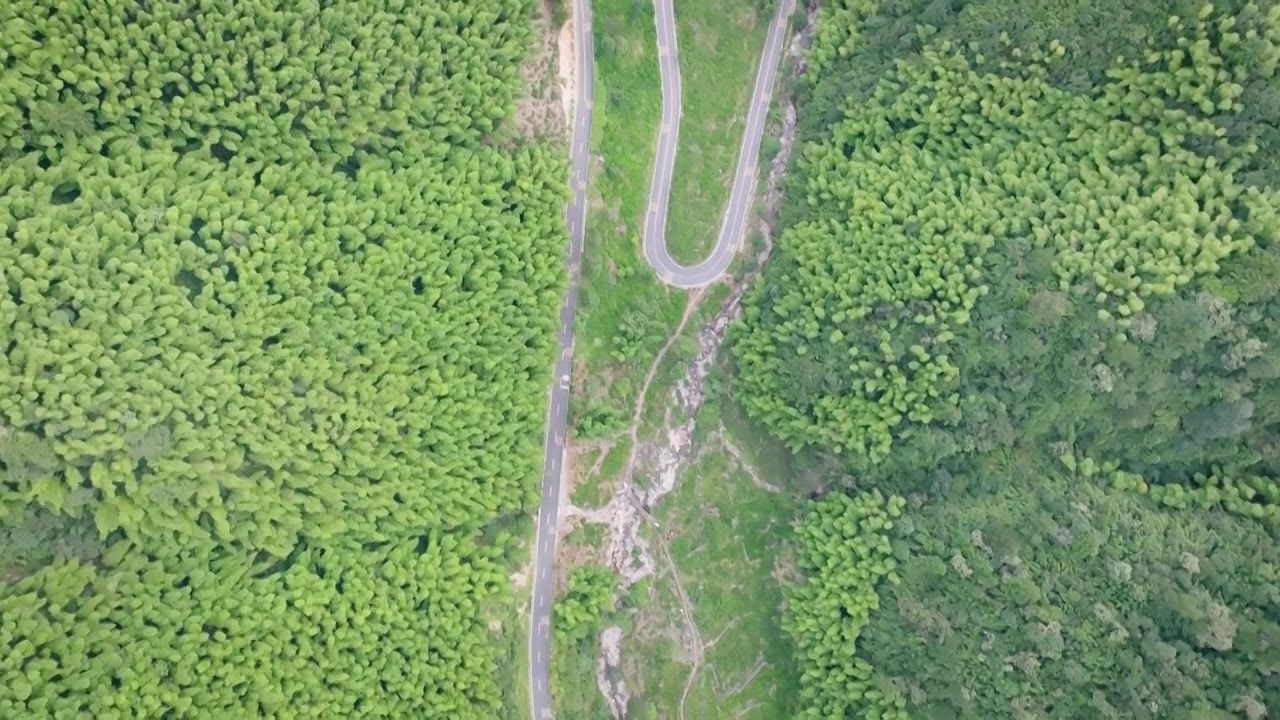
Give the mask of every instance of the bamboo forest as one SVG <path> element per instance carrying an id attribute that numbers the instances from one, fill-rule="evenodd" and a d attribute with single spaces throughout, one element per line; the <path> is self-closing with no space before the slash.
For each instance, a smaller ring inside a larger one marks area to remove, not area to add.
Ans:
<path id="1" fill-rule="evenodd" d="M 0 718 L 526 718 L 536 669 L 528 587 L 543 458 L 553 363 L 570 358 L 577 271 L 564 209 L 575 191 L 610 228 L 587 231 L 586 256 L 637 236 L 625 276 L 641 263 L 639 225 L 569 175 L 570 141 L 515 131 L 526 66 L 591 5 L 557 0 L 6 0 L 0 3 L 0 653 Z M 723 323 L 726 360 L 686 325 L 701 297 L 644 276 L 652 296 L 691 302 L 645 378 L 618 465 L 631 482 L 649 388 L 695 366 L 741 410 L 734 419 L 823 477 L 776 506 L 775 602 L 785 701 L 744 718 L 1254 720 L 1280 717 L 1280 0 L 798 0 L 776 93 L 794 113 L 795 151 L 761 173 L 778 191 L 759 273 L 734 268 L 708 294 L 743 306 Z M 561 663 L 552 683 L 595 666 L 585 693 L 635 680 L 634 665 L 595 664 L 596 634 L 645 598 L 618 594 L 617 561 L 556 568 L 548 652 Z M 599 88 L 596 105 L 651 108 L 653 126 L 586 115 L 591 178 L 609 158 L 651 156 L 666 70 L 649 63 L 654 97 L 620 103 L 630 84 Z M 655 48 L 652 0 L 633 0 L 628 22 L 645 22 L 645 43 L 595 37 L 609 73 Z M 611 292 L 618 264 L 594 259 L 611 285 L 584 288 L 587 299 Z M 682 719 L 702 651 L 678 699 Z M 637 690 L 646 717 L 666 717 Z"/>
<path id="2" fill-rule="evenodd" d="M 488 140 L 511 108 L 530 34 L 528 0 L 429 2 L 11 0 L 0 7 L 0 317 L 0 718 L 310 717 L 491 718 L 499 706 L 494 646 L 481 611 L 488 602 L 516 602 L 498 561 L 509 538 L 486 531 L 496 519 L 533 507 L 556 309 L 563 287 L 565 162 L 556 148 Z"/>
<path id="3" fill-rule="evenodd" d="M 799 96 L 802 149 L 789 183 L 779 243 L 733 336 L 739 396 L 748 411 L 787 444 L 836 457 L 844 480 L 808 508 L 793 541 L 805 579 L 788 589 L 784 627 L 795 646 L 802 718 L 1115 718 L 1259 720 L 1280 715 L 1280 77 L 1280 6 L 1272 2 L 1057 0 L 835 0 L 824 3 Z"/>

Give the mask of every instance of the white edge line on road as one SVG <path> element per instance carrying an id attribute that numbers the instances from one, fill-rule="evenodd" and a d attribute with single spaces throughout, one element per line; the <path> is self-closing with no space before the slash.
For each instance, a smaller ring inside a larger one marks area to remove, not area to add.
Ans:
<path id="1" fill-rule="evenodd" d="M 795 5 L 789 0 L 779 0 L 769 24 L 752 92 L 759 102 L 749 103 L 743 138 L 739 148 L 737 169 L 716 245 L 705 260 L 692 266 L 682 266 L 671 258 L 665 244 L 666 202 L 662 202 L 661 228 L 647 217 L 644 229 L 644 255 L 664 283 L 685 289 L 700 287 L 717 279 L 733 260 L 745 234 L 747 214 L 753 204 L 758 170 L 758 152 L 782 54 L 782 48 L 789 25 L 789 15 Z M 669 164 L 673 168 L 678 141 L 672 143 L 669 149 L 664 145 L 661 130 L 650 194 L 652 203 L 655 193 L 662 200 L 669 200 L 671 178 L 666 176 L 665 188 L 659 185 L 659 168 L 668 155 L 673 156 Z M 682 106 L 680 102 L 668 104 L 665 84 L 663 85 L 663 130 L 672 104 L 676 118 L 675 133 L 677 139 Z M 655 0 L 655 7 L 662 6 L 655 16 L 660 46 L 663 39 L 662 15 L 671 0 Z M 674 57 L 674 71 L 670 79 L 678 101 L 682 92 L 678 57 Z M 668 24 L 672 27 L 670 44 L 676 49 L 674 9 L 669 12 Z M 665 64 L 659 61 L 660 76 L 666 81 Z M 664 271 L 670 272 L 670 277 L 664 277 Z"/>
<path id="2" fill-rule="evenodd" d="M 549 632 L 549 608 L 551 600 L 547 595 L 546 579 L 550 577 L 550 566 L 554 561 L 556 506 L 558 502 L 559 480 L 553 473 L 552 477 L 542 477 L 543 489 L 555 489 L 551 502 L 535 515 L 535 537 L 530 600 L 529 633 L 527 646 L 528 678 L 530 688 L 530 717 L 535 718 L 552 718 L 553 714 L 547 694 L 547 676 L 541 647 L 546 645 Z M 569 258 L 581 253 L 586 220 L 586 183 L 589 170 L 589 157 L 585 166 L 580 166 L 579 159 L 587 147 L 591 124 L 590 116 L 593 75 L 592 43 L 589 0 L 575 0 L 572 9 L 578 51 L 575 116 L 572 126 L 574 155 L 570 157 L 571 177 L 578 182 L 566 218 L 566 224 L 569 230 Z M 563 452 L 551 422 L 558 409 L 558 401 L 554 401 L 547 418 L 547 433 L 543 444 L 544 454 Z M 573 340 L 571 323 L 566 320 L 561 354 L 571 356 Z M 565 303 L 574 297 L 578 266 L 569 259 L 570 287 Z M 539 563 L 539 544 L 548 556 L 545 563 Z M 539 575 L 543 578 L 543 595 L 539 593 Z M 539 609 L 547 616 L 539 617 Z M 535 657 L 535 646 L 539 647 Z"/>
<path id="3" fill-rule="evenodd" d="M 665 248 L 665 223 L 682 113 L 682 82 L 679 70 L 677 37 L 672 0 L 654 0 L 667 10 L 667 40 L 663 35 L 661 13 L 655 13 L 656 32 L 660 48 L 659 71 L 662 82 L 663 118 L 651 181 L 651 206 L 643 227 L 643 253 L 665 284 L 689 289 L 713 282 L 727 267 L 739 246 L 747 218 L 739 216 L 733 242 L 726 246 L 722 240 L 731 217 L 748 213 L 757 181 L 759 144 L 781 54 L 781 45 L 789 22 L 783 12 L 793 7 L 791 0 L 778 0 L 777 11 L 766 32 L 766 40 L 753 90 L 761 100 L 754 109 L 749 105 L 744 137 L 739 149 L 738 168 L 716 247 L 706 261 L 687 269 L 672 260 Z M 572 144 L 572 178 L 579 182 L 572 203 L 577 205 L 577 222 L 567 214 L 571 255 L 580 253 L 587 215 L 585 196 L 590 159 L 586 158 L 588 167 L 579 174 L 578 159 L 586 147 L 591 128 L 593 69 L 593 45 L 589 0 L 574 0 L 572 11 L 577 36 L 579 77 Z M 531 717 L 553 718 L 547 691 L 545 672 L 534 674 L 535 662 L 543 663 L 543 651 L 534 652 L 535 636 L 546 639 L 549 634 L 549 615 L 537 619 L 540 595 L 538 577 L 548 578 L 554 561 L 556 506 L 547 504 L 558 501 L 559 483 L 558 472 L 544 472 L 543 489 L 553 488 L 557 491 L 536 517 L 528 651 L 530 685 L 537 691 L 530 694 Z M 549 415 L 543 454 L 550 455 L 554 432 L 550 422 L 559 412 L 559 399 L 554 399 Z M 740 182 L 747 152 L 754 152 L 758 159 L 745 162 L 751 172 L 742 189 L 748 199 L 740 212 L 732 212 L 743 204 Z M 656 228 L 662 240 L 651 257 L 652 221 L 663 223 Z M 559 468 L 560 455 L 544 459 L 544 470 Z M 576 290 L 578 267 L 571 263 L 570 293 Z M 548 563 L 538 563 L 538 544 L 550 555 Z M 566 352 L 571 355 L 573 338 L 566 322 Z M 551 599 L 543 594 L 541 598 L 548 614 Z M 665 49 L 673 62 L 663 63 L 660 56 Z M 667 103 L 668 84 L 676 102 Z M 658 200 L 653 199 L 652 189 L 663 189 Z M 693 274 L 692 280 L 677 277 L 682 273 Z M 755 148 L 748 149 L 751 136 L 755 135 Z M 674 70 L 669 78 L 665 69 L 669 64 Z M 670 143 L 663 143 L 664 135 L 670 135 Z M 668 159 L 664 176 L 662 160 Z M 725 268 L 715 269 L 723 261 Z"/>

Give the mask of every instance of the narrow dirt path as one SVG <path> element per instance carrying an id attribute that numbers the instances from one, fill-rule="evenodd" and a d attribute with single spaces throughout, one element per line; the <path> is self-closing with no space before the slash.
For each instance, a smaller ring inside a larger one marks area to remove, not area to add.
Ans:
<path id="1" fill-rule="evenodd" d="M 732 322 L 740 315 L 743 296 L 764 265 L 772 249 L 774 227 L 782 199 L 782 185 L 795 144 L 797 124 L 795 104 L 788 98 L 781 107 L 780 149 L 770 165 L 757 226 L 764 241 L 752 264 L 734 284 L 715 315 L 696 334 L 697 351 L 667 396 L 662 426 L 656 437 L 642 442 L 639 435 L 651 387 L 667 354 L 682 335 L 704 298 L 701 291 L 692 291 L 679 323 L 651 364 L 633 410 L 631 426 L 617 437 L 629 436 L 632 443 L 612 498 L 604 507 L 588 509 L 567 506 L 567 516 L 609 527 L 609 545 L 606 555 L 624 590 L 655 573 L 655 551 L 640 530 L 645 522 L 659 530 L 651 512 L 677 486 L 682 472 L 693 456 L 693 438 L 697 416 L 705 400 L 705 385 Z M 664 534 L 654 533 L 655 548 L 670 575 L 683 617 L 685 649 L 692 661 L 678 710 L 680 720 L 686 720 L 686 702 L 705 659 L 706 650 L 732 629 L 732 620 L 711 643 L 705 643 L 695 621 L 696 609 L 684 588 Z M 596 681 L 616 720 L 624 718 L 629 695 L 621 676 L 621 628 L 609 627 L 601 635 L 602 650 Z M 811 8 L 804 27 L 793 36 L 787 48 L 793 74 L 803 71 L 803 55 L 814 27 L 815 12 Z M 781 489 L 765 481 L 721 430 L 722 444 L 761 489 L 777 493 Z M 758 662 L 729 695 L 739 693 L 764 667 Z M 643 459 L 648 482 L 642 487 L 636 476 Z M 754 701 L 738 711 L 740 717 L 756 705 Z"/>
<path id="2" fill-rule="evenodd" d="M 672 584 L 680 604 L 682 618 L 684 622 L 687 642 L 691 657 L 691 667 L 683 689 L 678 709 L 679 720 L 685 720 L 686 716 L 685 708 L 689 693 L 692 688 L 699 669 L 705 660 L 705 645 L 694 617 L 695 609 L 683 587 L 677 568 L 671 556 L 665 539 L 658 542 L 672 579 Z"/>
<path id="3" fill-rule="evenodd" d="M 754 663 L 742 676 L 726 685 L 721 685 L 717 679 L 717 694 L 720 700 L 725 700 L 734 697 L 746 689 L 750 684 L 768 664 L 763 655 L 759 653 Z"/>
<path id="4" fill-rule="evenodd" d="M 715 438 L 751 479 L 754 486 L 772 494 L 781 493 L 782 489 L 764 480 L 754 466 L 745 459 L 741 451 L 730 438 L 722 425 L 715 433 Z"/>
<path id="5" fill-rule="evenodd" d="M 635 403 L 630 431 L 631 439 L 635 441 L 650 387 L 662 363 L 670 349 L 683 333 L 686 326 L 700 304 L 703 296 L 701 289 L 689 293 L 687 302 L 679 323 L 655 358 L 650 367 Z M 635 454 L 633 450 L 628 466 L 628 472 L 632 466 Z"/>
<path id="6" fill-rule="evenodd" d="M 613 498 L 603 507 L 586 509 L 567 504 L 565 518 L 607 525 L 610 530 L 609 562 L 622 578 L 624 589 L 653 572 L 654 562 L 647 542 L 640 533 L 642 516 L 652 522 L 644 506 L 634 501 L 637 495 L 633 482 L 638 453 L 641 447 L 638 435 L 649 391 L 663 361 L 681 335 L 700 304 L 703 293 L 699 291 L 690 294 L 679 323 L 652 361 L 636 401 L 629 429 L 618 436 L 629 435 L 631 446 Z M 619 626 L 611 626 L 602 631 L 600 638 L 600 655 L 597 662 L 596 677 L 597 687 L 606 701 L 614 720 L 625 719 L 630 694 L 621 673 L 621 645 L 623 633 Z M 573 522 L 566 522 L 561 529 L 573 526 Z M 665 553 L 666 560 L 671 563 L 669 553 Z M 596 464 L 597 470 L 604 456 Z M 676 572 L 673 563 L 670 572 Z"/>

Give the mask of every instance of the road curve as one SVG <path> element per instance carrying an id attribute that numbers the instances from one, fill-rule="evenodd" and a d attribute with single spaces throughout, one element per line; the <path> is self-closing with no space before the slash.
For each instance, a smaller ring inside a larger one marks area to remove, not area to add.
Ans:
<path id="1" fill-rule="evenodd" d="M 560 314 L 559 342 L 544 442 L 544 455 L 532 569 L 528 648 L 528 678 L 531 720 L 550 720 L 553 716 L 549 684 L 550 631 L 562 461 L 567 430 L 574 336 L 573 325 L 577 303 L 586 218 L 586 191 L 588 178 L 594 78 L 590 0 L 572 0 L 576 54 L 574 112 L 570 146 L 572 198 L 566 209 L 566 223 L 570 240 L 567 262 L 569 285 Z M 644 255 L 664 283 L 681 288 L 695 288 L 714 281 L 727 269 L 740 244 L 757 176 L 758 152 L 787 24 L 795 0 L 781 0 L 770 26 L 749 109 L 734 182 L 717 243 L 709 258 L 691 268 L 680 265 L 670 257 L 665 244 L 665 225 L 680 119 L 680 81 L 672 0 L 655 0 L 663 112 L 644 234 Z"/>
<path id="2" fill-rule="evenodd" d="M 728 268 L 739 248 L 752 201 L 757 177 L 759 149 L 778 66 L 780 61 L 789 17 L 793 10 L 795 0 L 779 0 L 769 28 L 749 106 L 733 184 L 715 247 L 706 259 L 693 266 L 681 265 L 671 257 L 666 245 L 665 229 L 681 114 L 681 83 L 677 47 L 673 0 L 654 0 L 662 100 L 662 114 L 643 236 L 644 256 L 662 282 L 675 287 L 689 289 L 704 286 L 714 281 Z"/>
<path id="3" fill-rule="evenodd" d="M 530 709 L 533 720 L 553 718 L 549 686 L 550 626 L 554 586 L 553 568 L 558 534 L 558 516 L 562 461 L 568 417 L 574 336 L 574 316 L 576 311 L 586 218 L 586 193 L 589 164 L 591 117 L 593 98 L 593 50 L 589 0 L 572 0 L 576 52 L 574 117 L 570 142 L 571 185 L 572 193 L 565 217 L 569 238 L 567 263 L 569 285 L 560 313 L 558 344 L 544 443 L 544 454 L 531 579 L 531 609 L 529 619 L 528 657 Z"/>

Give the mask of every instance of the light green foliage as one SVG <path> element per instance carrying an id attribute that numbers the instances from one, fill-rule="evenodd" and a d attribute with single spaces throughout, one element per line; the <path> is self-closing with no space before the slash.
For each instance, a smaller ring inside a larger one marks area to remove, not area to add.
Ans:
<path id="1" fill-rule="evenodd" d="M 815 79 L 821 77 L 830 67 L 836 58 L 847 59 L 858 44 L 863 22 L 881 5 L 881 0 L 833 0 L 820 6 L 818 20 L 810 49 L 806 55 L 808 77 Z"/>
<path id="2" fill-rule="evenodd" d="M 554 625 L 557 641 L 573 644 L 589 638 L 601 623 L 606 613 L 612 610 L 614 588 L 617 579 L 607 568 L 600 566 L 582 566 L 571 571 L 565 595 L 554 605 L 555 620 Z"/>
<path id="3" fill-rule="evenodd" d="M 661 320 L 643 312 L 632 310 L 623 315 L 617 327 L 617 333 L 612 339 L 612 348 L 611 355 L 616 362 L 624 364 L 640 358 L 642 351 L 663 340 L 666 329 Z"/>
<path id="4" fill-rule="evenodd" d="M 882 592 L 882 606 L 865 626 L 858 648 L 861 658 L 902 689 L 911 717 L 990 718 L 1263 718 L 1280 706 L 1280 690 L 1275 681 L 1280 630 L 1275 580 L 1280 564 L 1274 536 L 1260 525 L 1217 511 L 1170 511 L 1091 483 L 1043 474 L 1035 487 L 958 477 L 931 502 L 899 522 L 894 543 L 912 556 L 899 567 L 902 582 Z"/>
<path id="5" fill-rule="evenodd" d="M 216 718 L 256 716 L 489 718 L 498 705 L 493 653 L 477 605 L 503 585 L 503 575 L 488 552 L 446 534 L 398 543 L 374 550 L 302 547 L 282 565 L 259 564 L 200 542 L 147 552 L 116 546 L 104 556 L 104 568 L 61 560 L 9 586 L 0 599 L 0 641 L 7 649 L 0 662 L 0 718 L 70 717 L 119 718 L 157 717 L 168 711 L 182 717 Z"/>
<path id="6" fill-rule="evenodd" d="M 862 628 L 879 605 L 878 586 L 882 581 L 898 582 L 889 534 L 905 502 L 899 497 L 884 498 L 877 490 L 855 496 L 834 495 L 821 500 L 808 511 L 796 531 L 799 567 L 806 580 L 788 590 L 783 626 L 795 642 L 801 680 L 801 717 L 818 719 L 856 717 L 905 720 L 904 702 L 856 653 Z"/>
<path id="7" fill-rule="evenodd" d="M 552 699 L 558 715 L 568 718 L 594 718 L 607 715 L 604 699 L 594 684 L 597 656 L 596 635 L 611 618 L 614 610 L 614 589 L 618 579 L 606 567 L 595 565 L 576 567 L 570 572 L 567 589 L 554 605 L 553 646 L 550 661 Z"/>
<path id="8" fill-rule="evenodd" d="M 490 136 L 511 108 L 529 38 L 530 0 L 295 2 L 18 0 L 0 4 L 0 532 L 0 641 L 9 650 L 0 671 L 0 716 L 235 717 L 279 713 L 315 717 L 493 717 L 497 714 L 496 656 L 480 609 L 504 583 L 495 555 L 517 546 L 508 534 L 477 547 L 482 529 L 535 503 L 537 463 L 556 312 L 563 289 L 565 165 L 551 147 L 497 148 Z"/>
<path id="9" fill-rule="evenodd" d="M 607 398 L 602 398 L 593 402 L 588 406 L 579 410 L 575 431 L 577 437 L 587 440 L 602 438 L 617 433 L 625 428 L 630 418 L 624 409 L 616 404 L 611 404 Z"/>
<path id="10" fill-rule="evenodd" d="M 450 145 L 473 142 L 508 113 L 527 34 L 527 0 L 481 0 L 477 2 L 409 4 L 401 0 L 338 3 L 210 0 L 203 2 L 121 2 L 17 0 L 0 7 L 0 40 L 10 68 L 0 83 L 0 119 L 11 154 L 32 143 L 45 149 L 73 142 L 96 149 L 118 138 L 166 139 L 165 146 L 189 144 L 260 157 L 260 152 L 293 160 L 301 150 L 340 156 L 365 146 L 409 158 L 448 153 Z M 23 122 L 23 107 L 31 111 L 30 123 Z"/>
<path id="11" fill-rule="evenodd" d="M 113 82 L 147 42 L 163 45 L 140 56 L 152 63 L 192 63 L 191 78 L 135 67 L 133 92 L 115 100 L 110 92 L 91 113 L 101 132 L 62 144 L 33 126 L 28 144 L 8 149 L 0 181 L 0 250 L 10 291 L 0 303 L 0 325 L 12 344 L 0 364 L 0 410 L 12 436 L 39 456 L 3 492 L 3 504 L 34 501 L 59 511 L 67 493 L 91 486 L 95 498 L 85 505 L 104 533 L 120 527 L 133 537 L 171 534 L 209 536 L 285 554 L 298 536 L 385 539 L 425 526 L 467 524 L 522 506 L 534 467 L 552 307 L 560 285 L 562 163 L 534 147 L 509 156 L 468 141 L 491 123 L 484 105 L 509 95 L 510 63 L 521 52 L 520 3 L 496 2 L 442 17 L 464 29 L 456 36 L 432 30 L 438 9 L 399 17 L 357 2 L 349 15 L 320 10 L 313 29 L 304 10 L 252 21 L 292 39 L 283 45 L 266 30 L 246 29 L 241 9 L 201 14 L 202 35 L 165 4 L 135 25 L 115 27 L 122 14 L 98 2 L 61 10 L 42 32 L 55 39 L 73 18 L 105 33 L 102 58 L 56 42 L 24 53 L 37 29 L 22 22 L 3 24 L 25 71 L 5 76 L 20 105 L 53 92 L 52 65 L 59 64 L 85 84 Z M 473 78 L 446 85 L 437 71 L 446 54 Z M 300 100 L 307 106 L 300 128 L 279 119 Z M 180 33 L 193 44 L 164 50 L 164 36 Z M 53 102 L 69 103 L 82 92 L 66 86 Z M 252 57 L 257 86 L 240 77 Z M 165 83 L 176 83 L 178 95 L 166 101 Z M 240 100 L 226 97 L 228 82 L 239 88 Z M 330 167 L 341 145 L 343 167 Z"/>
<path id="12" fill-rule="evenodd" d="M 802 165 L 812 217 L 788 229 L 779 240 L 781 258 L 753 294 L 737 344 L 745 406 L 793 446 L 810 444 L 879 461 L 887 455 L 895 437 L 954 414 L 960 403 L 951 343 L 989 289 L 984 263 L 991 248 L 1024 239 L 1050 257 L 1059 289 L 1093 297 L 1098 317 L 1123 332 L 1151 298 L 1166 296 L 1273 233 L 1276 195 L 1235 182 L 1242 160 L 1214 123 L 1193 111 L 1236 110 L 1239 81 L 1271 79 L 1275 61 L 1233 54 L 1227 39 L 1214 46 L 1207 39 L 1211 22 L 1201 18 L 1175 50 L 1150 52 L 1142 62 L 1117 64 L 1110 83 L 1094 96 L 1078 95 L 1049 86 L 1041 63 L 999 74 L 979 70 L 947 41 L 902 64 L 875 88 L 869 104 L 850 109 L 849 118 L 833 127 L 829 140 L 807 147 Z M 1033 57 L 1051 63 L 1064 49 L 1056 44 Z M 1266 31 L 1280 37 L 1280 21 Z"/>
<path id="13" fill-rule="evenodd" d="M 1273 478 L 1257 475 L 1238 476 L 1228 473 L 1221 468 L 1216 468 L 1210 473 L 1194 473 L 1188 486 L 1179 483 L 1151 484 L 1141 475 L 1117 469 L 1111 471 L 1109 479 L 1113 488 L 1147 495 L 1165 506 L 1178 509 L 1199 508 L 1220 508 L 1234 514 L 1261 520 L 1273 527 L 1280 527 L 1280 484 Z"/>
<path id="14" fill-rule="evenodd" d="M 48 200 L 49 185 L 31 162 L 0 201 L 13 230 L 5 246 L 13 292 L 0 310 L 0 321 L 16 344 L 0 364 L 1 408 L 18 438 L 59 459 L 54 467 L 37 465 L 3 494 L 4 503 L 34 501 L 60 510 L 64 494 L 89 485 L 96 496 L 87 506 L 105 533 L 121 527 L 132 536 L 197 533 L 286 554 L 298 534 L 323 538 L 350 532 L 385 539 L 423 525 L 457 524 L 520 507 L 533 470 L 549 324 L 546 312 L 559 288 L 556 165 L 544 152 L 529 150 L 509 159 L 485 150 L 455 152 L 447 165 L 422 163 L 399 171 L 365 169 L 358 183 L 327 174 L 331 187 L 308 190 L 276 165 L 263 174 L 273 186 L 253 185 L 252 172 L 213 168 L 208 161 L 154 150 L 138 171 L 152 178 L 151 201 L 137 195 L 126 207 L 152 202 L 167 208 L 152 225 L 146 216 L 95 210 L 97 202 L 118 192 L 139 193 L 130 159 L 69 154 L 85 193 L 69 206 L 31 205 L 32 215 L 19 208 L 28 182 Z"/>

